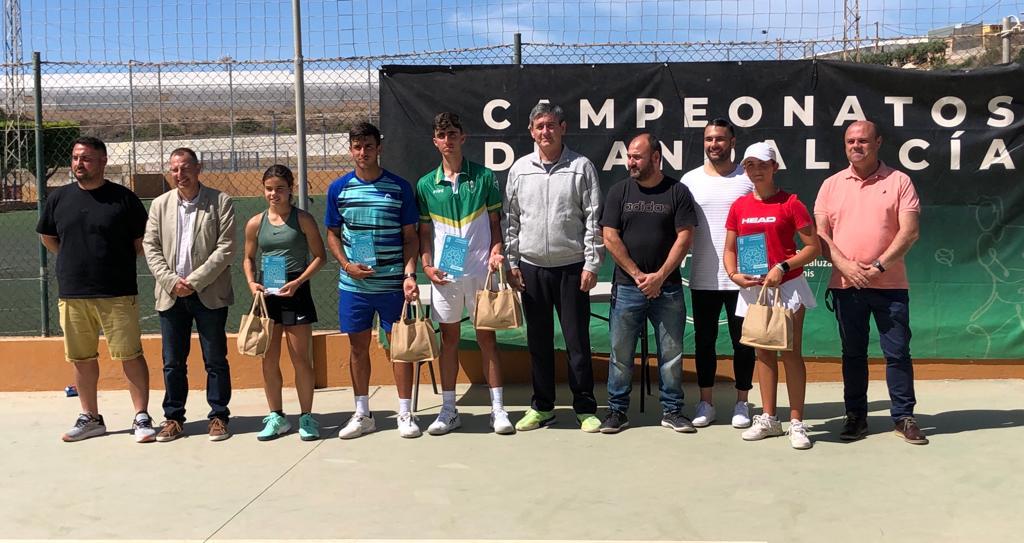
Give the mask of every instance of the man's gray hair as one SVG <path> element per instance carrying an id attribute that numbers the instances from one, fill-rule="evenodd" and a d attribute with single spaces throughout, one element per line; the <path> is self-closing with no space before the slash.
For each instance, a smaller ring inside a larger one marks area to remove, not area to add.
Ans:
<path id="1" fill-rule="evenodd" d="M 534 106 L 529 115 L 529 121 L 531 128 L 534 121 L 539 117 L 547 115 L 551 115 L 555 117 L 556 121 L 560 124 L 565 121 L 565 113 L 561 106 L 545 102 L 541 102 Z"/>

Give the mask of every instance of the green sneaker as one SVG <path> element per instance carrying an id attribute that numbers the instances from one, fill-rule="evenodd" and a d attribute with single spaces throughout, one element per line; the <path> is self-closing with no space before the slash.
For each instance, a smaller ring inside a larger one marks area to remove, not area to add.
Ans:
<path id="1" fill-rule="evenodd" d="M 588 433 L 596 433 L 600 431 L 601 422 L 595 414 L 579 414 L 577 417 L 582 431 Z"/>
<path id="2" fill-rule="evenodd" d="M 266 427 L 256 436 L 259 441 L 267 441 L 275 439 L 285 434 L 291 430 L 291 426 L 286 417 L 280 415 L 276 413 L 272 412 L 262 420 Z"/>
<path id="3" fill-rule="evenodd" d="M 525 414 L 515 425 L 516 430 L 521 431 L 527 431 L 532 430 L 549 425 L 554 423 L 555 417 L 553 413 L 549 411 L 538 411 L 531 408 Z"/>
<path id="4" fill-rule="evenodd" d="M 299 433 L 301 440 L 306 441 L 318 440 L 320 438 L 319 427 L 319 423 L 312 415 L 307 413 L 300 416 L 299 423 Z"/>

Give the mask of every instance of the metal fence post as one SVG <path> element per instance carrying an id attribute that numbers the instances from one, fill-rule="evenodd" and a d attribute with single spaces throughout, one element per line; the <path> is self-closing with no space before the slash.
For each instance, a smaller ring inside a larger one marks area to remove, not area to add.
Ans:
<path id="1" fill-rule="evenodd" d="M 157 67 L 157 87 L 158 91 L 157 95 L 158 109 L 158 138 L 159 160 L 161 165 L 164 155 L 163 115 L 162 94 L 162 70 L 160 64 Z M 166 191 L 168 187 L 166 185 L 166 178 L 162 177 L 161 185 L 163 190 Z"/>
<path id="2" fill-rule="evenodd" d="M 322 112 L 320 115 L 321 119 L 322 133 L 323 160 L 322 162 L 324 171 L 328 169 L 328 148 L 327 131 L 325 115 Z"/>
<path id="3" fill-rule="evenodd" d="M 308 184 L 306 160 L 305 124 L 304 63 L 302 52 L 302 41 L 300 7 L 300 0 L 292 0 L 294 47 L 294 84 L 295 106 L 296 128 L 298 184 L 298 207 L 304 210 L 308 209 Z"/>
<path id="4" fill-rule="evenodd" d="M 367 122 L 373 123 L 373 107 L 372 100 L 373 102 L 372 81 L 372 60 L 366 60 L 367 86 Z"/>
<path id="5" fill-rule="evenodd" d="M 37 212 L 41 215 L 45 206 L 47 181 L 45 175 L 43 140 L 43 129 L 41 67 L 40 53 L 36 51 L 32 55 L 33 67 L 35 114 L 34 133 L 35 141 L 35 168 L 37 195 Z M 47 257 L 47 249 L 40 242 L 39 251 L 40 274 L 39 278 L 40 296 L 40 332 L 43 337 L 49 336 L 48 274 Z"/>
<path id="6" fill-rule="evenodd" d="M 513 43 L 514 53 L 513 64 L 518 65 L 522 65 L 522 48 L 521 33 L 514 33 L 514 45 Z"/>
<path id="7" fill-rule="evenodd" d="M 1003 18 L 1002 25 L 1003 32 L 1002 41 L 1002 63 L 1007 65 L 1010 61 L 1010 38 L 1011 18 L 1008 16 Z"/>
<path id="8" fill-rule="evenodd" d="M 135 121 L 134 87 L 133 72 L 133 61 L 129 59 L 128 64 L 129 86 L 129 115 L 131 154 L 129 165 L 129 181 L 126 186 L 131 187 L 137 168 L 137 150 L 136 146 Z"/>
<path id="9" fill-rule="evenodd" d="M 276 113 L 272 111 L 271 114 L 271 126 L 273 146 L 273 161 L 276 165 L 278 162 L 278 147 L 277 138 L 278 134 Z"/>
<path id="10" fill-rule="evenodd" d="M 230 145 L 230 167 L 232 172 L 238 172 L 237 164 L 235 140 L 235 105 L 233 83 L 233 62 L 229 59 L 227 64 L 229 91 L 229 123 Z"/>

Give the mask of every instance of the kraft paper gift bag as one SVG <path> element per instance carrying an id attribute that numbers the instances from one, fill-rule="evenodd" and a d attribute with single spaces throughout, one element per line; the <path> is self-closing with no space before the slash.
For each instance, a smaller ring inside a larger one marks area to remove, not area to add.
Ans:
<path id="1" fill-rule="evenodd" d="M 242 317 L 237 338 L 237 347 L 240 354 L 249 356 L 264 357 L 269 349 L 272 337 L 274 322 L 269 318 L 263 292 L 256 292 L 251 309 Z"/>
<path id="2" fill-rule="evenodd" d="M 490 287 L 495 274 L 489 274 L 487 288 L 476 292 L 474 319 L 474 327 L 479 330 L 505 330 L 519 328 L 523 323 L 523 312 L 518 293 L 509 286 L 502 266 L 497 273 L 498 277 L 497 290 L 491 290 Z"/>
<path id="3" fill-rule="evenodd" d="M 754 304 L 749 305 L 742 327 L 741 343 L 748 346 L 767 350 L 786 351 L 791 351 L 793 347 L 793 313 L 781 303 L 781 289 L 763 286 Z M 774 303 L 769 304 L 766 296 L 774 290 Z"/>
<path id="4" fill-rule="evenodd" d="M 431 360 L 437 357 L 439 353 L 439 344 L 433 323 L 426 315 L 418 300 L 412 303 L 412 318 L 407 318 L 410 303 L 406 301 L 403 305 L 401 319 L 392 325 L 391 342 L 391 358 L 393 362 L 403 362 L 412 363 Z"/>

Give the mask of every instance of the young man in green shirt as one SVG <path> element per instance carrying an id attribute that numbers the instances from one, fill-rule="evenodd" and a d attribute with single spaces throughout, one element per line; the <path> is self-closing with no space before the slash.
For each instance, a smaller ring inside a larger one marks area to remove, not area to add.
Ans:
<path id="1" fill-rule="evenodd" d="M 434 315 L 440 323 L 442 338 L 440 361 L 443 402 L 439 416 L 426 430 L 433 435 L 443 435 L 462 425 L 455 403 L 455 388 L 458 372 L 458 347 L 464 308 L 473 316 L 476 292 L 486 288 L 489 275 L 503 265 L 500 217 L 502 195 L 492 170 L 463 158 L 462 148 L 466 137 L 459 118 L 455 113 L 445 112 L 437 115 L 433 123 L 433 143 L 441 154 L 442 164 L 419 179 L 416 189 L 420 220 L 419 236 L 422 266 L 431 283 L 431 303 Z M 511 434 L 515 431 L 503 406 L 501 373 L 495 331 L 477 330 L 476 335 L 480 348 L 484 372 L 489 385 L 492 404 L 490 424 L 497 434 Z"/>

